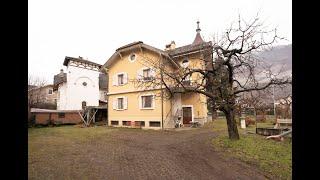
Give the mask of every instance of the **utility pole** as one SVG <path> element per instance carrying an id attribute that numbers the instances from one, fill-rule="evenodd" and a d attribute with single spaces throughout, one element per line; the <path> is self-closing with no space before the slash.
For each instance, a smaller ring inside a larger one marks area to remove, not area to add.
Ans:
<path id="1" fill-rule="evenodd" d="M 273 86 L 273 106 L 274 112 L 275 122 L 277 120 L 276 113 L 276 106 L 275 102 L 274 89 L 274 84 Z"/>

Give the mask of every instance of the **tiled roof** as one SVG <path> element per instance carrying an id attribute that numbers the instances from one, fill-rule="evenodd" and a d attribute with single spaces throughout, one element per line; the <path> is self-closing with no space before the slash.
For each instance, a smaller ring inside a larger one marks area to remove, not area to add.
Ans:
<path id="1" fill-rule="evenodd" d="M 204 43 L 204 41 L 201 36 L 200 33 L 197 33 L 193 43 L 191 43 L 195 45 L 196 44 Z"/>
<path id="2" fill-rule="evenodd" d="M 118 51 L 125 48 L 135 45 L 139 44 L 143 44 L 143 42 L 142 41 L 138 41 L 136 42 L 130 43 L 126 45 L 122 46 L 115 50 Z"/>
<path id="3" fill-rule="evenodd" d="M 203 49 L 209 47 L 213 46 L 212 45 L 211 41 L 207 42 L 205 42 L 198 44 L 191 44 L 184 46 L 180 47 L 170 50 L 167 51 L 170 56 L 175 56 L 183 54 L 190 52 L 191 52 Z"/>
<path id="4" fill-rule="evenodd" d="M 53 83 L 54 86 L 54 90 L 57 90 L 57 86 L 62 83 L 67 82 L 67 73 L 60 74 L 60 73 L 54 76 L 54 85 Z"/>

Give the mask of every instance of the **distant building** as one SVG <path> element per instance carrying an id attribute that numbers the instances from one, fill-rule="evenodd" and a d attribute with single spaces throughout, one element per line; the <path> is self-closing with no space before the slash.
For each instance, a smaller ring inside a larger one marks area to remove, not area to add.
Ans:
<path id="1" fill-rule="evenodd" d="M 51 84 L 52 85 L 47 85 L 39 87 L 31 85 L 28 85 L 28 97 L 29 105 L 46 104 L 56 104 L 57 100 L 57 93 L 53 91 L 53 85 Z"/>
<path id="2" fill-rule="evenodd" d="M 57 91 L 57 110 L 80 110 L 87 106 L 93 106 L 106 105 L 107 101 L 107 76 L 100 72 L 101 65 L 87 60 L 85 60 L 81 57 L 77 58 L 71 57 L 65 57 L 63 65 L 67 67 L 66 73 L 61 69 L 59 74 L 54 76 L 54 90 Z"/>

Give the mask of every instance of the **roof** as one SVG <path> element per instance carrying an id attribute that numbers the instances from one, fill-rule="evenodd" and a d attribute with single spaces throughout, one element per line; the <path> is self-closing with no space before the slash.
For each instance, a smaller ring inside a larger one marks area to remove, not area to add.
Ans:
<path id="1" fill-rule="evenodd" d="M 30 112 L 39 113 L 70 113 L 79 112 L 79 110 L 57 110 L 47 109 L 31 108 Z"/>
<path id="2" fill-rule="evenodd" d="M 63 74 L 60 73 L 54 76 L 54 89 L 56 89 L 56 86 L 62 83 L 67 82 L 67 73 L 61 73 Z"/>
<path id="3" fill-rule="evenodd" d="M 91 61 L 82 59 L 82 57 L 77 58 L 71 57 L 66 56 L 64 61 L 63 64 L 63 65 L 67 66 L 70 60 L 74 61 L 88 64 L 96 66 L 98 66 L 100 69 L 102 65 L 96 63 Z"/>
<path id="4" fill-rule="evenodd" d="M 192 44 L 199 44 L 204 42 L 204 41 L 201 36 L 199 32 L 196 34 L 196 36 Z"/>
<path id="5" fill-rule="evenodd" d="M 102 67 L 109 67 L 120 55 L 120 53 L 130 50 L 138 48 L 142 48 L 147 49 L 154 52 L 158 53 L 165 57 L 167 57 L 170 61 L 171 62 L 176 66 L 178 66 L 171 58 L 168 54 L 167 52 L 149 45 L 145 44 L 141 41 L 135 41 L 137 42 L 130 43 L 126 45 L 122 46 L 116 50 L 116 51 L 107 61 Z"/>
<path id="6" fill-rule="evenodd" d="M 167 51 L 170 56 L 176 56 L 200 50 L 207 48 L 212 47 L 212 43 L 210 40 L 209 42 L 205 42 L 197 44 L 191 44 L 184 46 L 180 47 L 170 50 Z"/>
<path id="7" fill-rule="evenodd" d="M 48 85 L 40 86 L 38 86 L 28 85 L 28 91 L 31 91 L 36 90 L 41 88 L 42 89 L 49 87 L 53 87 L 55 85 L 49 84 Z"/>
<path id="8" fill-rule="evenodd" d="M 143 44 L 143 42 L 142 41 L 138 41 L 136 42 L 130 43 L 126 45 L 122 46 L 115 50 L 118 51 L 125 48 L 135 45 L 139 44 Z"/>

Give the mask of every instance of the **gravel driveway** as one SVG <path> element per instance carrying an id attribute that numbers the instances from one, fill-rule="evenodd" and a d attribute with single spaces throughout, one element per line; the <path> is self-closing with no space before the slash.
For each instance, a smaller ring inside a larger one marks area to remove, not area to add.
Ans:
<path id="1" fill-rule="evenodd" d="M 206 128 L 195 129 L 182 131 L 164 131 L 123 129 L 117 129 L 105 136 L 98 136 L 86 142 L 74 141 L 64 145 L 67 149 L 62 151 L 58 148 L 63 146 L 59 144 L 51 147 L 52 151 L 48 152 L 42 152 L 39 150 L 31 162 L 29 156 L 29 179 L 130 179 L 229 179 L 267 179 L 255 167 L 246 164 L 235 159 L 228 160 L 215 151 L 211 144 L 211 139 L 215 137 L 215 133 L 211 130 Z M 45 159 L 43 157 L 56 151 L 55 155 Z"/>

